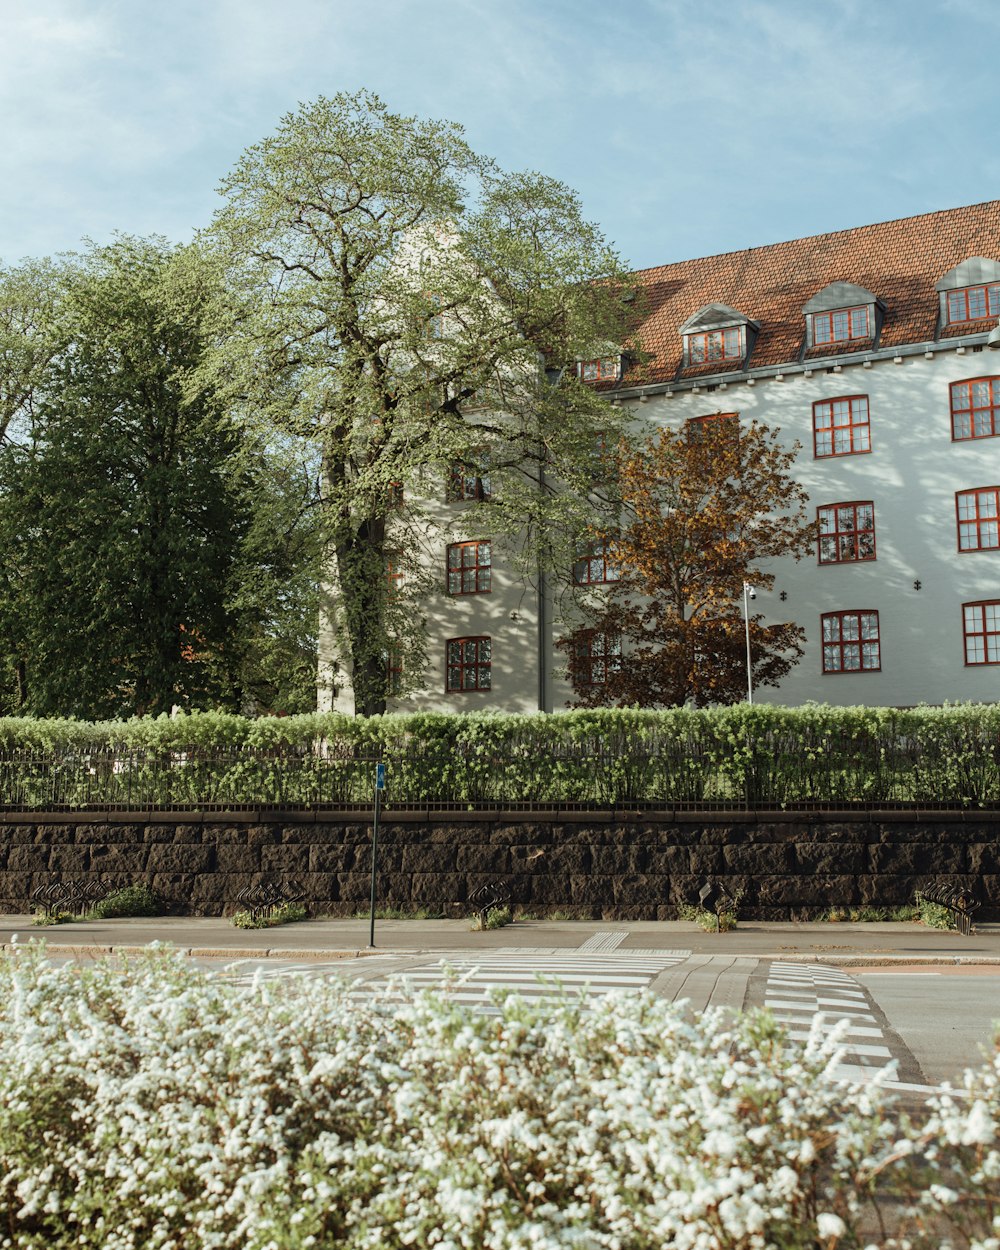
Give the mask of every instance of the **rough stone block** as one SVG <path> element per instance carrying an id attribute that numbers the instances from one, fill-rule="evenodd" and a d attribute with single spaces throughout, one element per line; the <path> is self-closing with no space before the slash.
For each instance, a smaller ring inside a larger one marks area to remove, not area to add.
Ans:
<path id="1" fill-rule="evenodd" d="M 416 906 L 426 906 L 439 907 L 443 910 L 451 903 L 458 902 L 463 904 L 466 900 L 466 880 L 463 876 L 446 872 L 415 872 L 409 877 L 408 902 Z"/>
<path id="2" fill-rule="evenodd" d="M 42 872 L 48 870 L 50 853 L 49 848 L 44 846 L 11 846 L 8 853 L 7 864 L 7 872 L 18 873 Z"/>
<path id="3" fill-rule="evenodd" d="M 615 907 L 655 907 L 664 903 L 668 900 L 670 889 L 670 878 L 659 874 L 626 874 L 613 879 L 613 896 Z"/>
<path id="4" fill-rule="evenodd" d="M 63 823 L 61 824 L 41 824 L 36 827 L 36 835 L 35 842 L 39 845 L 72 845 L 76 839 L 76 826 L 72 823 Z"/>
<path id="5" fill-rule="evenodd" d="M 860 901 L 855 877 L 851 875 L 813 874 L 793 875 L 775 874 L 758 876 L 747 894 L 748 900 L 761 907 L 809 908 L 821 911 L 831 907 L 853 906 Z"/>
<path id="6" fill-rule="evenodd" d="M 1000 842 L 994 841 L 990 843 L 974 842 L 967 847 L 967 867 L 969 872 L 978 875 L 994 875 L 1000 873 Z"/>
<path id="7" fill-rule="evenodd" d="M 705 844 L 713 844 L 721 846 L 737 846 L 749 840 L 754 831 L 754 826 L 746 824 L 723 824 L 700 824 L 690 826 L 694 845 Z"/>
<path id="8" fill-rule="evenodd" d="M 198 879 L 198 874 L 190 873 L 165 871 L 152 874 L 151 887 L 170 905 L 182 911 L 190 910 L 191 902 Z"/>
<path id="9" fill-rule="evenodd" d="M 90 853 L 89 848 L 72 846 L 55 846 L 50 849 L 48 868 L 54 873 L 80 875 L 88 872 L 90 865 Z"/>
<path id="10" fill-rule="evenodd" d="M 895 907 L 913 905 L 915 901 L 916 882 L 919 878 L 907 875 L 883 873 L 877 875 L 870 873 L 861 873 L 854 878 L 858 905 L 874 907 Z"/>
<path id="11" fill-rule="evenodd" d="M 377 870 L 385 872 L 400 872 L 404 871 L 403 862 L 403 847 L 398 845 L 386 845 L 382 840 L 380 835 L 377 848 Z M 370 872 L 371 858 L 371 844 L 366 848 L 355 848 L 356 871 L 366 870 Z"/>
<path id="12" fill-rule="evenodd" d="M 220 846 L 227 845 L 248 846 L 247 833 L 248 826 L 242 825 L 229 825 L 213 823 L 204 825 L 202 829 L 202 841 L 204 845 Z"/>
<path id="13" fill-rule="evenodd" d="M 315 905 L 322 909 L 323 904 L 339 901 L 342 897 L 340 893 L 340 877 L 333 873 L 326 873 L 308 872 L 310 873 L 295 874 L 293 878 L 294 882 L 303 895 L 303 901 L 311 906 Z"/>
<path id="14" fill-rule="evenodd" d="M 234 902 L 239 891 L 255 884 L 257 877 L 250 875 L 223 873 L 202 873 L 194 877 L 190 890 L 190 904 L 202 911 L 212 903 L 220 908 L 227 903 Z"/>
<path id="15" fill-rule="evenodd" d="M 145 844 L 125 847 L 116 845 L 96 845 L 89 848 L 90 864 L 90 871 L 99 874 L 138 876 L 144 875 L 146 871 L 149 851 Z"/>
<path id="16" fill-rule="evenodd" d="M 723 847 L 710 844 L 703 844 L 689 849 L 689 867 L 685 870 L 681 870 L 681 875 L 685 874 L 697 876 L 702 883 L 706 878 L 714 878 L 725 871 L 725 865 L 723 857 Z"/>
<path id="17" fill-rule="evenodd" d="M 179 853 L 175 861 L 166 859 L 159 861 L 155 856 L 150 862 L 176 863 L 184 868 L 194 861 L 185 858 L 187 853 L 196 850 L 206 857 L 203 861 L 205 867 L 198 870 L 207 871 L 218 871 L 224 873 L 237 873 L 252 874 L 261 871 L 260 853 L 245 846 L 224 844 L 216 847 L 195 847 L 183 846 L 174 849 Z"/>
<path id="18" fill-rule="evenodd" d="M 203 840 L 203 827 L 195 824 L 182 824 L 174 827 L 173 836 L 173 842 L 176 844 L 201 844 Z"/>
<path id="19" fill-rule="evenodd" d="M 713 847 L 702 847 L 694 851 L 687 847 L 679 846 L 643 847 L 632 847 L 629 853 L 628 871 L 641 874 L 670 875 L 676 873 L 684 874 L 692 872 L 692 859 L 697 856 L 700 864 L 706 865 L 703 870 L 707 872 L 717 871 L 720 859 L 719 848 Z"/>
<path id="20" fill-rule="evenodd" d="M 591 862 L 590 871 L 599 876 L 613 876 L 627 870 L 630 860 L 630 847 L 621 845 L 601 845 L 592 846 L 590 854 Z"/>
<path id="21" fill-rule="evenodd" d="M 139 836 L 144 842 L 152 844 L 173 842 L 175 838 L 176 825 L 169 823 L 153 822 L 141 826 L 131 825 L 124 827 L 131 831 L 130 836 L 126 841 L 131 841 L 131 832 Z"/>
<path id="22" fill-rule="evenodd" d="M 610 879 L 588 875 L 571 875 L 569 879 L 571 903 L 575 905 L 586 905 L 598 908 L 616 908 L 614 888 Z"/>
<path id="23" fill-rule="evenodd" d="M 36 827 L 31 825 L 6 825 L 0 834 L 0 838 L 6 846 L 25 845 L 33 845 L 36 841 Z"/>
<path id="24" fill-rule="evenodd" d="M 527 844 L 519 844 L 509 847 L 509 863 L 511 871 L 532 873 L 538 871 L 551 871 L 553 860 L 553 848 L 549 846 L 542 846 Z"/>
<path id="25" fill-rule="evenodd" d="M 563 908 L 571 902 L 571 889 L 569 875 L 560 873 L 532 873 L 515 878 L 519 889 L 515 896 L 512 882 L 512 900 L 522 905 L 537 904 Z M 479 884 L 485 884 L 488 879 L 471 879 L 468 884 L 469 896 Z"/>
<path id="26" fill-rule="evenodd" d="M 803 873 L 830 875 L 861 872 L 866 870 L 868 865 L 867 847 L 854 843 L 832 842 L 824 840 L 812 840 L 794 843 L 795 866 Z"/>
<path id="27" fill-rule="evenodd" d="M 144 843 L 143 829 L 137 826 L 97 824 L 81 824 L 74 827 L 71 840 L 77 845 L 132 845 Z M 47 836 L 43 834 L 42 829 L 37 829 L 34 840 L 43 843 L 49 840 Z"/>
<path id="28" fill-rule="evenodd" d="M 313 845 L 308 846 L 308 871 L 323 873 L 329 872 L 338 873 L 349 872 L 363 868 L 363 851 L 352 845 Z M 367 855 L 370 863 L 370 847 Z"/>
<path id="29" fill-rule="evenodd" d="M 12 872 L 0 872 L 0 902 L 17 911 L 27 911 L 31 909 L 31 894 L 36 883 L 31 873 Z"/>
<path id="30" fill-rule="evenodd" d="M 398 872 L 431 872 L 454 871 L 458 854 L 462 851 L 469 851 L 468 847 L 455 847 L 431 846 L 420 844 L 411 844 L 395 847 L 395 867 Z"/>
<path id="31" fill-rule="evenodd" d="M 158 874 L 186 874 L 216 871 L 216 855 L 229 848 L 215 848 L 208 846 L 158 844 L 150 847 L 147 867 L 149 871 Z M 225 870 L 240 871 L 239 867 L 232 865 Z"/>
<path id="32" fill-rule="evenodd" d="M 511 872 L 513 856 L 511 850 L 507 846 L 495 844 L 474 844 L 457 847 L 453 862 L 448 862 L 452 857 L 442 862 L 442 857 L 438 855 L 433 863 L 428 862 L 426 868 L 415 854 L 415 848 L 411 848 L 403 864 L 415 871 L 452 870 L 464 874 L 488 874 L 506 878 Z"/>
<path id="33" fill-rule="evenodd" d="M 964 845 L 952 843 L 932 843 L 922 839 L 914 842 L 899 842 L 875 845 L 869 849 L 871 871 L 877 875 L 928 875 L 961 873 L 966 870 L 967 864 Z"/>
<path id="34" fill-rule="evenodd" d="M 279 844 L 283 841 L 283 831 L 280 826 L 269 824 L 248 826 L 246 833 L 246 842 L 249 847 L 254 850 Z M 296 836 L 290 836 L 288 840 L 293 843 L 301 840 L 301 832 Z M 290 830 L 296 830 L 296 826 L 291 826 Z"/>
<path id="35" fill-rule="evenodd" d="M 493 825 L 489 830 L 490 841 L 512 846 L 521 844 L 540 845 L 552 845 L 559 841 L 565 829 L 551 825 L 534 823 L 516 824 L 505 823 Z M 469 829 L 460 830 L 460 835 L 455 840 L 457 844 L 469 840 Z"/>
<path id="36" fill-rule="evenodd" d="M 310 849 L 307 845 L 263 845 L 259 851 L 262 872 L 289 872 L 302 873 L 310 870 Z"/>
<path id="37" fill-rule="evenodd" d="M 368 900 L 370 896 L 370 881 L 361 873 L 344 873 L 335 875 L 338 900 L 346 902 L 363 902 Z"/>
<path id="38" fill-rule="evenodd" d="M 794 847 L 790 844 L 760 843 L 744 843 L 736 845 L 723 845 L 723 866 L 728 874 L 748 874 L 788 873 L 794 871 L 795 861 Z"/>
<path id="39" fill-rule="evenodd" d="M 541 858 L 530 862 L 524 860 L 524 871 L 534 871 L 533 864 L 545 864 L 545 871 L 552 873 L 569 873 L 580 874 L 592 871 L 593 861 L 593 850 L 590 846 L 575 844 L 556 844 L 549 848 Z"/>

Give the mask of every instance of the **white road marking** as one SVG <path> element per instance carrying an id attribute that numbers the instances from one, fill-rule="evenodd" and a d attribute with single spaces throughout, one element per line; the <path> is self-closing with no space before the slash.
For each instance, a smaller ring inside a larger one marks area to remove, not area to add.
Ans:
<path id="1" fill-rule="evenodd" d="M 790 965 L 776 962 L 771 967 L 765 989 L 765 1007 L 773 1011 L 777 1019 L 790 1026 L 789 1035 L 794 1041 L 805 1041 L 818 1034 L 822 1036 L 838 1028 L 840 1060 L 830 1073 L 837 1080 L 868 1081 L 878 1076 L 893 1057 L 875 1017 L 870 1011 L 868 997 L 853 978 L 840 970 Z M 862 1037 L 871 1039 L 865 1042 L 855 1040 Z"/>

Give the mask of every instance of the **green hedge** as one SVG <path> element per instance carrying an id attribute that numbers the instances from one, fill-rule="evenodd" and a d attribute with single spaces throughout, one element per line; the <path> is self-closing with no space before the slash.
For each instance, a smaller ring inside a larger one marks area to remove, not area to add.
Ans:
<path id="1" fill-rule="evenodd" d="M 0 719 L 0 806 L 26 807 L 123 805 L 134 807 L 210 804 L 312 804 L 369 802 L 374 759 L 387 762 L 387 802 L 482 803 L 714 804 L 765 807 L 854 803 L 976 806 L 1000 803 L 1000 706 L 990 704 L 915 709 L 745 706 L 708 710 L 584 710 L 551 716 L 416 714 L 361 718 L 317 714 L 256 719 L 213 713 L 98 723 L 61 720 Z"/>

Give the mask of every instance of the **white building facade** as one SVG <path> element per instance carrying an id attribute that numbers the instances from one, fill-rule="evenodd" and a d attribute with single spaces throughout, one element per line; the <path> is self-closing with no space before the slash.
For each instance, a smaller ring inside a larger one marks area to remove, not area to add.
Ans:
<path id="1" fill-rule="evenodd" d="M 1000 699 L 1000 349 L 1000 201 L 646 270 L 639 275 L 649 307 L 632 357 L 588 363 L 595 382 L 640 430 L 731 414 L 779 429 L 784 445 L 801 444 L 793 473 L 807 491 L 821 533 L 812 557 L 774 563 L 775 585 L 754 603 L 767 622 L 794 621 L 805 630 L 804 656 L 779 686 L 754 692 L 758 701 L 795 705 L 806 701 L 897 706 Z M 391 710 L 559 711 L 575 699 L 556 642 L 571 626 L 559 618 L 556 587 L 527 582 L 504 566 L 486 533 L 461 534 L 462 499 L 448 501 L 452 531 L 438 553 L 443 595 L 429 607 L 426 624 L 428 665 L 423 689 L 389 706 Z M 565 573 L 597 583 L 614 570 L 600 552 Z"/>

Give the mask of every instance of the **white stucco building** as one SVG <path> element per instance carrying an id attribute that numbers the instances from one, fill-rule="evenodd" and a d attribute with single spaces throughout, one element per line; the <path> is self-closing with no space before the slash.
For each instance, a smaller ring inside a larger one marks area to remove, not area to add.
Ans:
<path id="1" fill-rule="evenodd" d="M 795 621 L 806 631 L 805 655 L 779 688 L 762 688 L 755 697 L 767 702 L 901 705 L 1000 699 L 1000 353 L 988 342 L 1000 319 L 1000 201 L 654 268 L 639 274 L 649 309 L 638 340 L 648 359 L 640 366 L 623 357 L 586 363 L 584 373 L 639 425 L 672 425 L 731 413 L 779 428 L 784 442 L 802 444 L 794 474 L 807 490 L 822 533 L 813 558 L 774 565 L 777 584 L 754 605 L 771 621 Z M 563 709 L 573 697 L 555 641 L 566 626 L 555 617 L 555 597 L 541 595 L 492 559 L 488 534 L 470 533 L 461 543 L 443 542 L 439 566 L 448 597 L 428 616 L 428 665 L 424 690 L 393 706 L 410 709 L 535 711 Z M 594 560 L 565 574 L 601 581 L 599 552 Z M 461 510 L 461 493 L 484 488 L 474 481 L 454 489 L 450 506 Z"/>

